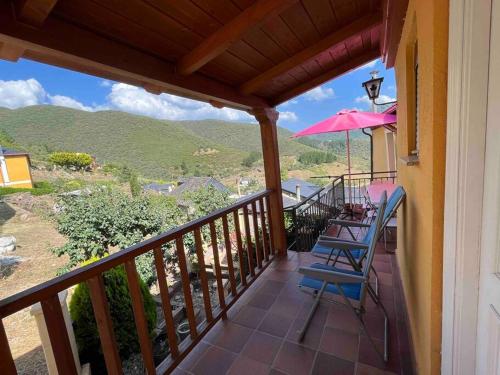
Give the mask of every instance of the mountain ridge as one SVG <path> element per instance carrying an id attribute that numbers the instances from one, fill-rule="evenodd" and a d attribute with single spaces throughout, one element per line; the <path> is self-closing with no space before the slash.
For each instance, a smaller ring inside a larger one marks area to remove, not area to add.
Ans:
<path id="1" fill-rule="evenodd" d="M 233 170 L 241 167 L 242 160 L 252 152 L 261 151 L 260 131 L 258 125 L 216 120 L 182 121 L 159 120 L 144 116 L 115 111 L 89 112 L 63 107 L 43 105 L 12 109 L 0 108 L 0 129 L 10 136 L 18 144 L 32 153 L 35 157 L 51 151 L 62 151 L 87 152 L 94 156 L 100 164 L 110 163 L 125 164 L 137 170 L 146 177 L 155 178 L 166 178 L 183 166 L 193 170 L 199 169 L 205 174 L 226 174 Z M 281 156 L 295 156 L 316 149 L 290 138 L 293 132 L 279 127 L 278 133 Z"/>

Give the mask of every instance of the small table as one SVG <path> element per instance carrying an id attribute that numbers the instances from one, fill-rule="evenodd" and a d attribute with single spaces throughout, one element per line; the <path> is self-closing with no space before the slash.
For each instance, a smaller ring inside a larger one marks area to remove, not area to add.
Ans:
<path id="1" fill-rule="evenodd" d="M 387 193 L 387 199 L 389 198 L 397 187 L 397 185 L 393 183 L 387 182 L 374 182 L 368 186 L 367 191 L 370 200 L 373 204 L 378 206 L 382 196 L 383 192 L 386 191 Z"/>

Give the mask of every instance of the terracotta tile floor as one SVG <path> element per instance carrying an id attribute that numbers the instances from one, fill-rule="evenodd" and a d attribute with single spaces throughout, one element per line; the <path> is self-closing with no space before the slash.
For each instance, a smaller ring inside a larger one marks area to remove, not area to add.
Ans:
<path id="1" fill-rule="evenodd" d="M 399 374 L 412 374 L 408 338 L 403 300 L 395 255 L 386 253 L 382 244 L 378 245 L 374 265 L 378 272 L 382 299 L 390 317 L 390 355 L 388 364 L 383 363 L 360 329 L 359 324 L 350 311 L 343 307 L 328 301 L 322 301 L 302 343 L 297 343 L 297 331 L 303 323 L 313 299 L 296 286 L 301 276 L 297 271 L 298 266 L 320 261 L 309 253 L 298 253 L 290 252 L 286 258 L 275 261 L 255 282 L 229 311 L 227 320 L 218 322 L 190 354 L 179 365 L 175 373 L 182 374 L 288 374 L 292 375 L 309 374 L 354 374 L 358 375 Z M 378 345 L 383 346 L 383 316 L 374 303 L 368 303 L 365 317 L 368 328 Z M 395 244 L 388 243 L 388 248 L 394 248 Z"/>

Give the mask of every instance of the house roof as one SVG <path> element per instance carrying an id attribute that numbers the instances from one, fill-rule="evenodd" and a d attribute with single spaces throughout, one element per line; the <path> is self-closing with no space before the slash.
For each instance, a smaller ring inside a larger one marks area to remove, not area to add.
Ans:
<path id="1" fill-rule="evenodd" d="M 321 187 L 306 181 L 296 178 L 292 178 L 282 182 L 282 190 L 292 194 L 296 194 L 296 189 L 297 185 L 300 185 L 300 193 L 301 197 L 306 198 L 318 191 Z"/>
<path id="2" fill-rule="evenodd" d="M 0 154 L 7 155 L 24 155 L 28 156 L 28 154 L 26 152 L 18 151 L 8 148 L 7 148 L 0 146 Z"/>
<path id="3" fill-rule="evenodd" d="M 284 194 L 282 194 L 283 208 L 286 209 L 294 206 L 298 203 L 296 199 L 290 197 Z M 255 203 L 256 207 L 256 212 L 260 214 L 260 201 L 256 201 Z M 240 201 L 244 199 L 248 198 L 248 196 L 244 196 L 237 199 L 236 202 Z"/>
<path id="4" fill-rule="evenodd" d="M 96 0 L 91 3 L 85 0 L 52 0 L 44 2 L 7 0 L 0 2 L 0 57 L 15 61 L 21 57 L 82 72 L 93 75 L 142 87 L 153 93 L 167 92 L 212 103 L 216 107 L 226 106 L 246 110 L 253 108 L 273 107 L 324 83 L 376 58 L 382 57 L 388 67 L 393 65 L 404 21 L 408 0 L 332 0 L 328 1 L 308 0 L 200 0 L 180 1 L 137 0 Z"/>
<path id="5" fill-rule="evenodd" d="M 392 105 L 383 111 L 383 113 L 392 114 L 397 114 L 397 103 L 396 103 Z"/>
<path id="6" fill-rule="evenodd" d="M 220 191 L 226 193 L 230 193 L 229 189 L 217 180 L 211 177 L 191 177 L 180 181 L 180 184 L 172 191 L 168 194 L 180 198 L 187 192 L 194 192 L 207 187 L 211 186 Z"/>
<path id="7" fill-rule="evenodd" d="M 174 184 L 169 183 L 165 184 L 151 183 L 143 186 L 143 189 L 146 190 L 150 190 L 160 192 L 165 191 L 169 191 L 171 187 L 172 189 L 174 186 Z"/>

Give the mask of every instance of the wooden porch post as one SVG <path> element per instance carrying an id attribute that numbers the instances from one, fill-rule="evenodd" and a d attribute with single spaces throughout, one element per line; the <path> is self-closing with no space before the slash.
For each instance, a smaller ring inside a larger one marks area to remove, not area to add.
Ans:
<path id="1" fill-rule="evenodd" d="M 286 255 L 286 239 L 284 223 L 283 207 L 278 143 L 277 132 L 277 122 L 279 114 L 274 108 L 254 108 L 251 112 L 260 124 L 262 146 L 266 186 L 267 189 L 272 189 L 273 191 L 270 197 L 270 214 L 273 246 L 277 255 Z"/>

